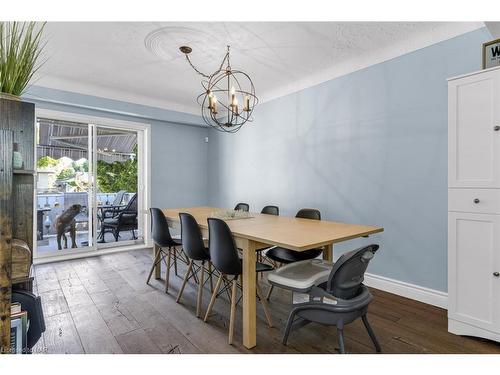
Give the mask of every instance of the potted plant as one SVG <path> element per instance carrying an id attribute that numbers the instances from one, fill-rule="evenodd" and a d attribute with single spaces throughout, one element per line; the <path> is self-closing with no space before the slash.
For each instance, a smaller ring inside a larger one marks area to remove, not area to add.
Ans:
<path id="1" fill-rule="evenodd" d="M 41 65 L 39 60 L 45 44 L 42 41 L 42 37 L 43 29 L 45 24 L 38 25 L 34 22 L 23 23 L 11 22 L 0 22 L 0 98 L 15 100 L 20 100 L 20 97 L 26 89 L 29 82 Z"/>

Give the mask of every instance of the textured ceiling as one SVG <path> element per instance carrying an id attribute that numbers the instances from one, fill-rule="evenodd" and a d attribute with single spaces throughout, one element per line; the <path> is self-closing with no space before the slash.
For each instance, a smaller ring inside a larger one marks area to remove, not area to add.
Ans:
<path id="1" fill-rule="evenodd" d="M 227 43 L 231 45 L 231 66 L 249 73 L 254 81 L 258 97 L 265 100 L 311 85 L 406 52 L 478 27 L 477 23 L 445 23 L 431 22 L 409 23 L 384 23 L 380 22 L 350 23 L 329 22 L 323 23 L 288 22 L 284 23 L 161 23 L 97 22 L 87 23 L 78 22 L 74 23 L 48 23 L 46 27 L 47 45 L 46 51 L 47 61 L 38 74 L 36 85 L 56 88 L 194 113 L 199 113 L 195 99 L 201 90 L 200 77 L 191 69 L 177 48 L 182 45 L 190 45 L 193 49 L 191 56 L 193 62 L 206 74 L 216 69 L 224 55 Z"/>

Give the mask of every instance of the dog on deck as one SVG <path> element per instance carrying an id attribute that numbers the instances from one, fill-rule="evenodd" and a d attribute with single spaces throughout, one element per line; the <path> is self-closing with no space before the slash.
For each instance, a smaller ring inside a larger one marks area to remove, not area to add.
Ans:
<path id="1" fill-rule="evenodd" d="M 57 234 L 57 240 L 58 250 L 62 250 L 61 241 L 61 236 L 64 240 L 64 248 L 67 249 L 68 247 L 66 233 L 70 232 L 69 233 L 71 238 L 72 244 L 72 248 L 77 248 L 76 239 L 76 222 L 75 218 L 84 208 L 79 204 L 74 204 L 67 209 L 60 215 L 57 217 L 55 226 Z"/>

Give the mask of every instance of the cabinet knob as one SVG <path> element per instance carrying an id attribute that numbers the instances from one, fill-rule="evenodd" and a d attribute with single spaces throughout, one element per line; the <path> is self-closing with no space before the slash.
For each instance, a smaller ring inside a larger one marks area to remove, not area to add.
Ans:
<path id="1" fill-rule="evenodd" d="M 477 198 L 475 198 L 473 202 L 476 204 L 480 203 L 480 200 Z"/>
<path id="2" fill-rule="evenodd" d="M 500 126 L 498 125 L 496 127 L 495 125 L 493 129 L 495 130 L 493 131 L 499 131 L 500 130 Z"/>
<path id="3" fill-rule="evenodd" d="M 494 271 L 493 276 L 498 277 L 500 277 L 500 273 L 499 272 L 495 272 Z"/>

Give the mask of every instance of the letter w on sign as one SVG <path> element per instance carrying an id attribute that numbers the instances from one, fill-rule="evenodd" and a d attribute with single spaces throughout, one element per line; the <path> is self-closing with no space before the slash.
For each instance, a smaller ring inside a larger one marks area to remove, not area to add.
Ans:
<path id="1" fill-rule="evenodd" d="M 500 57 L 500 46 L 497 45 L 497 46 L 491 48 L 492 57 Z"/>

